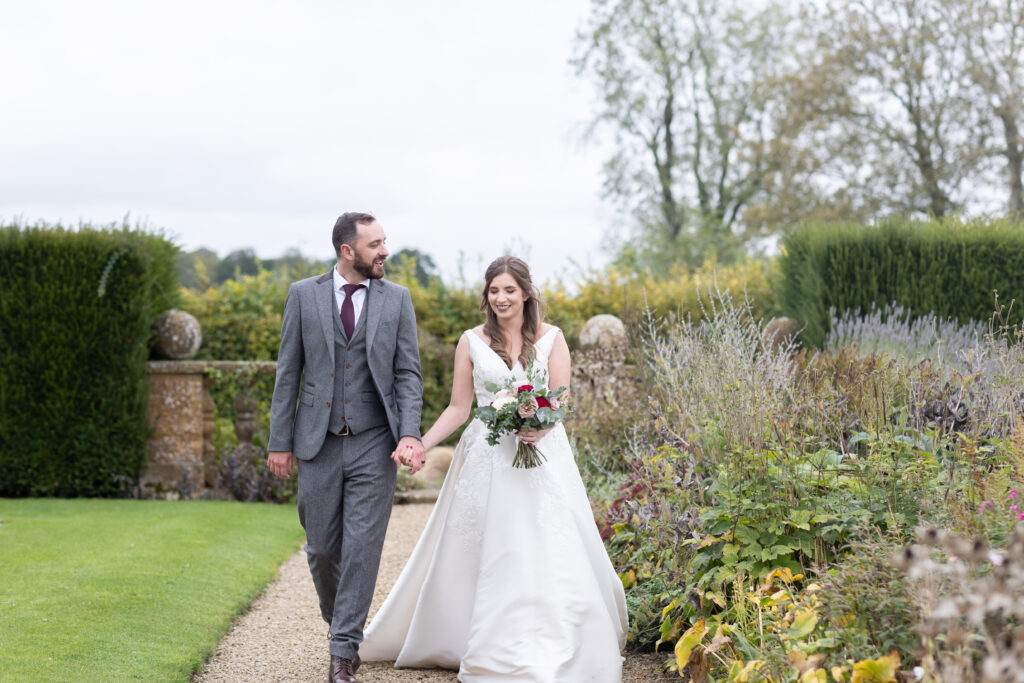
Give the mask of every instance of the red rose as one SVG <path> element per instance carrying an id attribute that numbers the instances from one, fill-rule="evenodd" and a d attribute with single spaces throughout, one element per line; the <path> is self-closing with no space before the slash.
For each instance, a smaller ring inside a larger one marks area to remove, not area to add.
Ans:
<path id="1" fill-rule="evenodd" d="M 550 402 L 545 397 L 539 396 L 537 398 L 538 408 L 542 408 L 546 407 L 550 408 L 551 406 Z"/>
<path id="2" fill-rule="evenodd" d="M 522 385 L 518 387 L 518 389 L 517 393 L 521 393 L 531 391 L 535 388 L 531 385 L 526 384 L 528 385 Z"/>

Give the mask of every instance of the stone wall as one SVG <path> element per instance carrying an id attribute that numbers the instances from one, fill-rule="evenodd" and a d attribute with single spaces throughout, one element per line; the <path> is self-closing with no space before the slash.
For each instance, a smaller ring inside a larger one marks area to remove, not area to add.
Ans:
<path id="1" fill-rule="evenodd" d="M 150 392 L 147 411 L 151 431 L 147 443 L 147 463 L 140 481 L 143 491 L 163 497 L 172 497 L 183 488 L 202 490 L 214 486 L 216 479 L 216 454 L 211 442 L 214 425 L 214 405 L 210 395 L 209 369 L 227 373 L 246 367 L 258 373 L 273 373 L 276 369 L 275 362 L 218 361 L 187 361 L 151 361 L 148 365 L 150 376 Z"/>

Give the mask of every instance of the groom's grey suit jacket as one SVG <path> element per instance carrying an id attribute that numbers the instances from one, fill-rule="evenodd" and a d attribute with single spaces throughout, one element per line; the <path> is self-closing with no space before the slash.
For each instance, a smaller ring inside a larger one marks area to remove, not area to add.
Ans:
<path id="1" fill-rule="evenodd" d="M 275 386 L 272 400 L 269 451 L 291 451 L 299 460 L 310 460 L 317 455 L 326 438 L 335 391 L 335 318 L 339 316 L 333 285 L 333 275 L 330 271 L 321 276 L 309 278 L 292 284 L 285 303 Z M 405 436 L 420 437 L 422 386 L 414 310 L 408 289 L 377 278 L 370 281 L 359 325 L 365 324 L 366 359 L 371 382 L 386 412 L 389 426 L 396 441 Z"/>

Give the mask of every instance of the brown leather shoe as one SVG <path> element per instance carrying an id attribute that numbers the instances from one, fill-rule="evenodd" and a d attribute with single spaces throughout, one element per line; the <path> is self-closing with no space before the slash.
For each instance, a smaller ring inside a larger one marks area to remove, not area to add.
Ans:
<path id="1" fill-rule="evenodd" d="M 359 680 L 354 675 L 361 664 L 361 659 L 357 653 L 354 660 L 352 660 L 333 655 L 331 656 L 328 683 L 359 683 Z"/>

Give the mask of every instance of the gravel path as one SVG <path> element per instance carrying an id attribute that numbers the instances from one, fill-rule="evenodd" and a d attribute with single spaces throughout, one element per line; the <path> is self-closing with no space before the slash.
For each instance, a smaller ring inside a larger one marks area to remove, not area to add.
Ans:
<path id="1" fill-rule="evenodd" d="M 193 678 L 193 683 L 213 683 L 246 681 L 289 682 L 325 680 L 329 659 L 326 640 L 327 628 L 319 614 L 318 604 L 304 552 L 300 550 L 281 566 L 278 576 L 234 624 L 202 671 Z M 395 505 L 385 541 L 379 576 L 370 612 L 372 617 L 397 578 L 429 517 L 432 504 Z M 384 663 L 362 665 L 358 677 L 365 682 L 457 682 L 456 672 L 432 669 L 395 669 Z M 678 676 L 658 672 L 665 655 L 631 654 L 626 657 L 623 680 L 667 681 L 680 680 Z"/>

